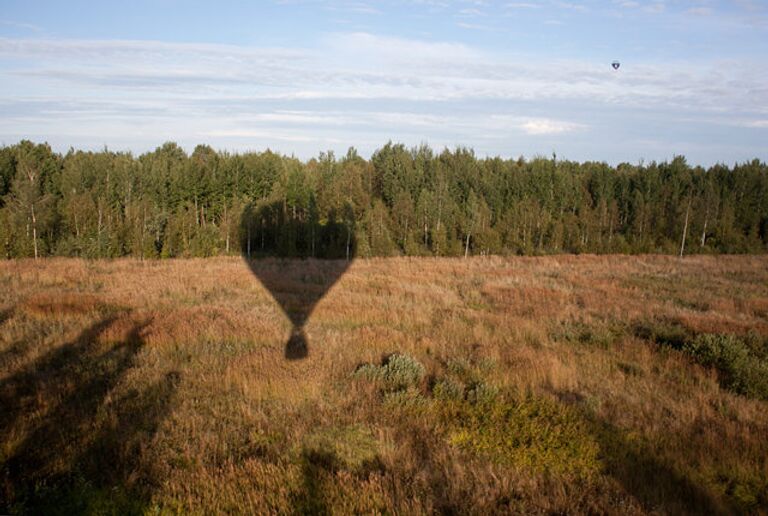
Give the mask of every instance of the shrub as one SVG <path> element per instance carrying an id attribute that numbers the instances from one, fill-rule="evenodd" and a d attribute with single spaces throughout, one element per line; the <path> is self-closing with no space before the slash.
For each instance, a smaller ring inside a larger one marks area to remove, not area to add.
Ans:
<path id="1" fill-rule="evenodd" d="M 685 327 L 675 321 L 657 320 L 652 321 L 636 323 L 633 328 L 635 336 L 654 342 L 659 345 L 668 346 L 678 350 L 684 347 L 685 343 L 689 341 L 691 337 L 690 333 Z"/>
<path id="2" fill-rule="evenodd" d="M 618 362 L 617 365 L 618 369 L 628 376 L 643 376 L 644 372 L 641 366 L 633 362 Z"/>
<path id="3" fill-rule="evenodd" d="M 760 399 L 768 399 L 768 363 L 753 352 L 745 341 L 733 335 L 709 334 L 703 334 L 685 343 L 683 349 L 702 365 L 716 368 L 720 373 L 723 386 L 743 395 Z"/>
<path id="4" fill-rule="evenodd" d="M 415 359 L 407 355 L 392 354 L 385 362 L 381 369 L 384 382 L 393 390 L 397 390 L 418 384 L 425 374 L 425 370 L 422 364 Z"/>
<path id="5" fill-rule="evenodd" d="M 391 408 L 396 408 L 405 411 L 415 411 L 415 413 L 423 412 L 429 405 L 429 400 L 423 396 L 416 388 L 410 388 L 406 389 L 388 392 L 384 396 L 384 403 Z"/>
<path id="6" fill-rule="evenodd" d="M 762 336 L 757 332 L 752 330 L 744 337 L 744 341 L 751 353 L 761 360 L 768 360 L 768 336 Z"/>
<path id="7" fill-rule="evenodd" d="M 497 388 L 484 382 L 478 382 L 468 387 L 466 394 L 466 398 L 469 403 L 476 404 L 490 403 L 494 401 L 499 392 Z"/>
<path id="8" fill-rule="evenodd" d="M 606 349 L 622 338 L 626 334 L 626 329 L 622 324 L 613 322 L 609 323 L 603 322 L 595 322 L 588 324 L 581 321 L 575 321 L 571 322 L 565 322 L 556 326 L 550 330 L 550 336 L 553 340 L 571 343 L 591 346 L 595 346 Z"/>
<path id="9" fill-rule="evenodd" d="M 425 375 L 425 368 L 419 361 L 407 355 L 395 353 L 385 358 L 381 366 L 377 366 L 373 364 L 365 364 L 357 368 L 354 374 L 355 377 L 380 382 L 385 390 L 390 391 L 395 391 L 418 385 Z"/>
<path id="10" fill-rule="evenodd" d="M 380 367 L 373 364 L 363 364 L 358 367 L 353 374 L 353 377 L 365 380 L 372 381 L 376 381 L 380 376 Z"/>
<path id="11" fill-rule="evenodd" d="M 443 401 L 459 401 L 464 400 L 464 385 L 461 383 L 449 378 L 445 378 L 436 382 L 432 390 L 433 396 L 437 399 Z"/>

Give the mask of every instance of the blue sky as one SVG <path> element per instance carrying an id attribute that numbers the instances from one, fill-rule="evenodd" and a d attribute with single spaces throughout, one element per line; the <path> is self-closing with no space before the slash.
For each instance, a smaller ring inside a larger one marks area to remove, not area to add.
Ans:
<path id="1" fill-rule="evenodd" d="M 414 145 L 426 143 L 437 149 L 470 146 L 479 155 L 511 157 L 558 154 L 561 158 L 617 162 L 664 160 L 681 153 L 697 165 L 768 158 L 768 2 L 753 0 L 593 0 L 589 1 L 391 0 L 283 0 L 258 2 L 153 0 L 128 2 L 0 0 L 0 143 L 11 144 L 23 138 L 49 142 L 57 151 L 74 148 L 148 151 L 170 139 L 190 150 L 199 142 L 232 151 L 272 149 L 306 159 L 328 149 L 342 155 L 350 145 L 366 156 L 389 140 Z M 610 68 L 612 60 L 622 61 L 618 72 Z"/>

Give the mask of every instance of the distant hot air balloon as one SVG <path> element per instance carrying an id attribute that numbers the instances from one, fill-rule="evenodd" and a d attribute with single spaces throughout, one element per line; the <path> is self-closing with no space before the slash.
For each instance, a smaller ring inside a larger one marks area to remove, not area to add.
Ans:
<path id="1" fill-rule="evenodd" d="M 612 66 L 614 70 L 618 70 L 620 66 L 620 62 L 618 61 L 613 61 L 611 65 Z"/>

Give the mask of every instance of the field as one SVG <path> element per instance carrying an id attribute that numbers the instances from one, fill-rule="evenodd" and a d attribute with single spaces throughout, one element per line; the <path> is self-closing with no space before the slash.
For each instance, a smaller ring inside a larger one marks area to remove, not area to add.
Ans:
<path id="1" fill-rule="evenodd" d="M 0 261 L 0 513 L 400 513 L 768 513 L 768 258 L 764 256 L 703 256 L 680 259 L 663 256 L 554 256 L 529 258 L 391 258 L 344 262 L 260 260 L 248 264 L 238 257 L 163 261 L 51 259 Z"/>

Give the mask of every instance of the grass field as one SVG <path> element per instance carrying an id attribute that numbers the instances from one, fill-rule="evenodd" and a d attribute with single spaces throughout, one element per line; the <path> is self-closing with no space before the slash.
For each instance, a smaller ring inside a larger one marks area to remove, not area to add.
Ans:
<path id="1" fill-rule="evenodd" d="M 241 258 L 153 261 L 88 261 L 69 259 L 0 262 L 0 512 L 85 513 L 523 513 L 768 513 L 768 257 L 556 256 L 538 258 L 374 259 L 354 261 L 348 269 L 333 262 L 263 260 L 247 265 Z M 293 326 L 303 326 L 304 352 L 292 353 Z"/>

